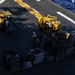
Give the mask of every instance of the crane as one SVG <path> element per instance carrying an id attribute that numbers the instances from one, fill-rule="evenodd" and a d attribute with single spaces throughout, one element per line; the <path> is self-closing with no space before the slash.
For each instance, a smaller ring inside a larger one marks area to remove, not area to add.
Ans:
<path id="1" fill-rule="evenodd" d="M 39 29 L 44 30 L 42 31 L 47 32 L 57 31 L 61 28 L 60 27 L 61 22 L 57 20 L 57 17 L 55 16 L 49 15 L 49 14 L 46 16 L 39 13 L 38 11 L 31 7 L 27 4 L 25 3 L 21 0 L 15 0 L 15 2 L 16 2 L 24 8 L 26 9 L 32 14 L 36 17 L 37 17 L 38 21 L 38 25 Z"/>

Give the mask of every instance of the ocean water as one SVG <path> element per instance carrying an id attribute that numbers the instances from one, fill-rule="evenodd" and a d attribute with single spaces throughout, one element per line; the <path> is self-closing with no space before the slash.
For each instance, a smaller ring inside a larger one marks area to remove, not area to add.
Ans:
<path id="1" fill-rule="evenodd" d="M 71 11 L 75 13 L 75 0 L 53 0 L 54 2 L 58 4 Z"/>

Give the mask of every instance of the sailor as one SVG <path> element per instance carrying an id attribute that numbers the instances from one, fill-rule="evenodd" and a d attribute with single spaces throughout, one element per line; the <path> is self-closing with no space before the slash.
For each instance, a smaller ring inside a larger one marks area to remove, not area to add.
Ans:
<path id="1" fill-rule="evenodd" d="M 9 24 L 12 20 L 12 17 L 11 16 L 7 16 L 6 22 L 5 23 L 7 28 Z"/>
<path id="2" fill-rule="evenodd" d="M 9 20 L 7 20 L 6 23 L 6 28 L 8 26 L 9 22 Z"/>
<path id="3" fill-rule="evenodd" d="M 34 49 L 36 45 L 37 35 L 34 31 L 33 33 L 33 37 L 32 35 L 33 40 L 33 44 L 32 48 Z"/>
<path id="4" fill-rule="evenodd" d="M 50 44 L 49 44 L 51 39 L 46 35 L 44 35 L 42 41 L 42 49 L 47 49 L 48 48 Z"/>

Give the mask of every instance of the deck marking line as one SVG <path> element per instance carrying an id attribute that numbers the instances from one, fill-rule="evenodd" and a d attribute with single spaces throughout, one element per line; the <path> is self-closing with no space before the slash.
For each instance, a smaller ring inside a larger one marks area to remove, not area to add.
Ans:
<path id="1" fill-rule="evenodd" d="M 26 9 L 32 14 L 36 16 L 37 18 L 41 16 L 41 14 L 36 10 L 30 6 L 26 3 L 21 0 L 13 0 L 16 2 L 21 6 Z"/>
<path id="2" fill-rule="evenodd" d="M 60 12 L 55 12 L 66 19 L 74 24 L 75 24 L 75 21 L 69 17 Z"/>

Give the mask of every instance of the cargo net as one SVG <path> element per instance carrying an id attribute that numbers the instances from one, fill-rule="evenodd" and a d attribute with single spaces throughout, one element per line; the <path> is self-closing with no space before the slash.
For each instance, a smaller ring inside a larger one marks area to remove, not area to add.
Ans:
<path id="1" fill-rule="evenodd" d="M 33 66 L 30 60 L 29 62 L 27 61 L 26 60 L 23 64 L 23 65 L 22 69 L 27 68 L 32 68 Z"/>
<path id="2" fill-rule="evenodd" d="M 69 55 L 75 53 L 74 41 L 71 41 L 71 39 L 66 39 L 66 36 L 65 35 L 61 33 L 61 35 L 56 37 L 56 39 L 53 39 L 51 42 L 52 49 L 54 50 L 55 54 L 55 59 L 58 60 L 62 59 L 67 55 Z"/>
<path id="3" fill-rule="evenodd" d="M 16 55 L 16 53 L 17 52 L 10 50 L 12 51 L 5 52 L 4 55 L 4 62 L 6 66 L 6 67 L 10 73 L 16 71 L 20 70 L 21 69 L 20 58 L 17 53 Z"/>
<path id="4" fill-rule="evenodd" d="M 40 64 L 40 63 L 44 62 L 45 58 L 45 52 L 43 50 L 39 49 L 33 50 L 35 49 L 31 49 L 28 55 L 26 56 L 21 57 L 21 59 L 22 69 L 26 69 L 33 68 L 35 64 Z"/>
<path id="5" fill-rule="evenodd" d="M 4 54 L 4 62 L 6 67 L 10 73 L 16 71 L 24 69 L 30 69 L 36 66 L 37 64 L 37 66 L 41 64 L 42 62 L 42 64 L 47 62 L 56 61 L 60 60 L 71 54 L 75 53 L 75 48 L 74 37 L 73 35 L 68 38 L 70 39 L 66 39 L 66 35 L 63 33 L 59 32 L 55 32 L 53 33 L 44 35 L 40 37 L 38 37 L 34 32 L 35 36 L 33 36 L 33 44 L 32 48 L 27 55 L 25 55 L 21 57 L 19 57 L 19 55 L 13 50 L 6 51 Z"/>
<path id="6" fill-rule="evenodd" d="M 65 50 L 65 56 L 67 56 L 71 54 L 75 53 L 75 47 L 73 42 L 69 42 L 68 41 L 67 46 Z"/>
<path id="7" fill-rule="evenodd" d="M 73 33 L 71 37 L 72 38 L 66 39 L 66 34 L 62 32 L 52 32 L 54 33 L 44 35 L 40 37 L 39 38 L 36 33 L 36 36 L 33 36 L 33 47 L 34 49 L 39 48 L 43 50 L 47 53 L 46 56 L 48 61 L 54 60 L 58 60 L 62 59 L 67 55 L 69 55 L 75 53 L 74 40 L 74 38 Z"/>
<path id="8" fill-rule="evenodd" d="M 12 59 L 11 58 L 10 63 L 11 71 L 16 71 L 20 69 L 20 61 L 18 57 L 16 57 Z"/>
<path id="9" fill-rule="evenodd" d="M 65 56 L 68 55 L 75 53 L 75 48 L 73 47 L 69 47 L 71 48 L 66 49 L 65 54 Z"/>
<path id="10" fill-rule="evenodd" d="M 30 50 L 29 54 L 33 56 L 34 57 L 33 64 L 38 64 L 42 62 L 44 62 L 45 58 L 45 52 L 42 50 L 38 48 L 37 49 L 33 50 L 35 49 Z"/>
<path id="11" fill-rule="evenodd" d="M 33 68 L 32 59 L 33 61 L 33 56 L 29 55 L 25 56 L 22 56 L 21 59 L 21 65 L 22 69 L 26 69 Z"/>

